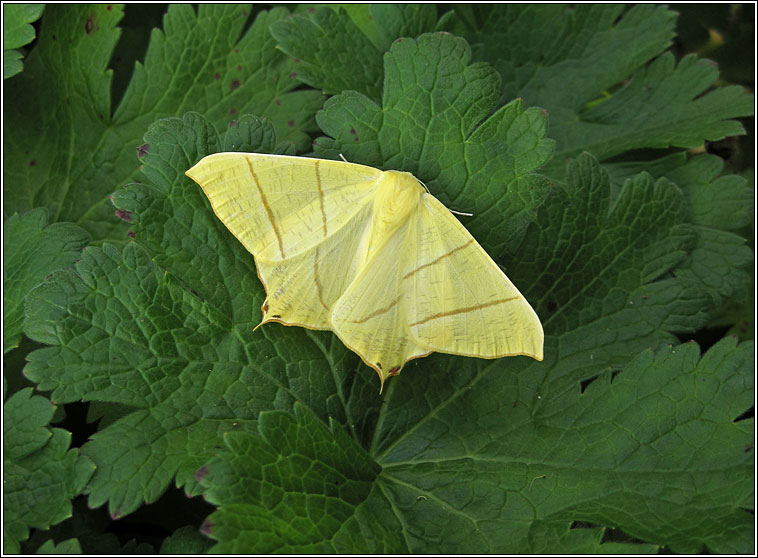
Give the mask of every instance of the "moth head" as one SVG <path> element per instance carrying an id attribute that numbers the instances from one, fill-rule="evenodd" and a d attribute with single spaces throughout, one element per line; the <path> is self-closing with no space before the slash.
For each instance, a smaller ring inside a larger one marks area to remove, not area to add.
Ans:
<path id="1" fill-rule="evenodd" d="M 411 173 L 398 171 L 386 171 L 380 174 L 377 192 L 374 203 L 374 215 L 378 226 L 384 229 L 391 230 L 403 222 L 416 207 L 422 195 L 425 191 L 422 185 Z"/>

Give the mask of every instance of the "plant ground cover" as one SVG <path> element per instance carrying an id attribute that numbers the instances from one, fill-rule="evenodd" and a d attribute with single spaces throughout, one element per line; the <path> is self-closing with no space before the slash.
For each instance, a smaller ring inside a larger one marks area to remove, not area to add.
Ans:
<path id="1" fill-rule="evenodd" d="M 4 552 L 165 553 L 753 553 L 754 452 L 753 243 L 754 166 L 744 124 L 752 131 L 753 96 L 739 83 L 752 59 L 737 64 L 734 49 L 753 34 L 751 6 L 709 8 L 709 41 L 699 40 L 698 7 L 682 13 L 657 5 L 384 5 L 255 7 L 240 5 L 102 5 L 3 6 L 5 41 L 4 169 Z M 545 331 L 545 360 L 522 357 L 485 360 L 439 354 L 412 361 L 379 392 L 378 377 L 330 332 L 258 324 L 264 294 L 252 257 L 217 219 L 201 189 L 183 173 L 204 156 L 223 151 L 295 154 L 413 172 L 448 208 L 473 214 L 459 219 L 515 283 L 539 315 Z"/>

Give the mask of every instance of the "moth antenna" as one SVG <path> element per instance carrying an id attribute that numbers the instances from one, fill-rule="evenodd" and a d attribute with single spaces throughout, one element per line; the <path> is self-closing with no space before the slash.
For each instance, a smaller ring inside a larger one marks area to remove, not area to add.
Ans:
<path id="1" fill-rule="evenodd" d="M 416 177 L 415 177 L 418 182 L 424 187 L 428 194 L 429 193 L 431 196 L 431 193 L 429 189 L 424 182 L 419 179 Z"/>
<path id="2" fill-rule="evenodd" d="M 462 212 L 461 212 L 448 208 L 449 211 L 454 214 L 458 215 L 470 217 L 474 215 L 472 213 Z"/>
<path id="3" fill-rule="evenodd" d="M 447 209 L 452 213 L 458 215 L 470 217 L 474 215 L 471 213 L 461 212 L 448 208 Z M 422 185 L 431 196 L 431 193 L 429 189 L 424 182 L 417 178 L 416 178 L 419 183 L 422 184 Z"/>
<path id="4" fill-rule="evenodd" d="M 345 162 L 348 163 L 347 159 L 344 157 L 342 153 L 339 153 L 339 157 Z"/>

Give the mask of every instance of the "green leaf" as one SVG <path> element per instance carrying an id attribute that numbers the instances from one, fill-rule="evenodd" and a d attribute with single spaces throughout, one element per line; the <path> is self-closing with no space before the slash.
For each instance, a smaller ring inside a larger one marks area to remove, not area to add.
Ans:
<path id="1" fill-rule="evenodd" d="M 121 528 L 121 537 L 105 531 L 113 529 L 113 524 L 102 511 L 88 508 L 86 502 L 83 498 L 77 498 L 72 502 L 73 508 L 71 517 L 47 530 L 34 530 L 28 541 L 21 546 L 21 552 L 25 554 L 40 553 L 50 548 L 54 541 L 64 541 L 55 546 L 57 552 L 64 552 L 58 549 L 76 545 L 82 547 L 78 554 L 95 555 L 110 555 L 155 554 L 154 548 L 145 542 L 137 543 L 129 534 L 130 527 L 123 522 Z M 185 511 L 173 509 L 172 519 L 182 515 Z"/>
<path id="2" fill-rule="evenodd" d="M 737 230 L 751 224 L 753 216 L 754 190 L 743 177 L 736 175 L 719 176 L 723 172 L 724 163 L 722 159 L 713 155 L 706 154 L 691 158 L 685 165 L 678 166 L 666 173 L 668 178 L 681 185 L 688 205 L 688 220 L 694 224 L 726 230 Z"/>
<path id="3" fill-rule="evenodd" d="M 23 375 L 23 370 L 26 364 L 26 356 L 31 352 L 45 346 L 35 342 L 22 335 L 19 346 L 3 355 L 3 367 L 4 395 L 6 399 L 11 395 L 24 388 L 29 387 L 34 387 L 34 384 Z"/>
<path id="4" fill-rule="evenodd" d="M 45 8 L 45 4 L 8 4 L 3 7 L 3 45 L 5 50 L 23 47 L 35 39 L 35 34 L 34 27 L 29 24 L 40 18 Z"/>
<path id="5" fill-rule="evenodd" d="M 120 33 L 117 25 L 123 14 L 120 5 L 49 5 L 35 50 L 28 56 L 25 73 L 7 84 L 5 164 L 4 169 L 5 193 L 5 212 L 24 212 L 36 206 L 47 206 L 53 221 L 74 221 L 88 231 L 96 242 L 108 239 L 123 243 L 127 238 L 126 224 L 114 216 L 107 196 L 135 178 L 140 161 L 138 156 L 150 147 L 141 140 L 145 130 L 155 119 L 194 110 L 201 111 L 219 127 L 247 112 L 265 113 L 273 122 L 280 139 L 302 150 L 311 145 L 307 133 L 314 128 L 314 113 L 324 100 L 319 92 L 305 90 L 293 91 L 300 83 L 289 76 L 293 66 L 276 48 L 267 30 L 272 22 L 288 17 L 284 7 L 260 13 L 246 31 L 251 8 L 241 5 L 200 5 L 198 13 L 189 5 L 171 5 L 164 19 L 163 31 L 154 29 L 143 64 L 137 62 L 131 81 L 115 111 L 111 107 L 111 71 L 106 69 Z"/>
<path id="6" fill-rule="evenodd" d="M 559 181 L 567 159 L 585 151 L 591 152 L 602 161 L 628 151 L 642 148 L 693 147 L 731 135 L 745 134 L 742 125 L 732 119 L 753 114 L 753 97 L 740 86 L 721 87 L 708 92 L 719 76 L 714 63 L 688 55 L 676 65 L 670 53 L 663 53 L 673 40 L 676 14 L 664 6 L 646 5 L 526 5 L 478 6 L 476 12 L 458 9 L 472 29 L 465 35 L 473 50 L 473 60 L 489 62 L 502 78 L 496 107 L 520 97 L 527 106 L 539 106 L 550 113 L 550 136 L 556 140 L 555 157 L 542 172 Z M 350 9 L 351 18 L 325 10 L 315 12 L 313 20 L 301 16 L 277 25 L 288 28 L 279 43 L 290 55 L 314 62 L 318 69 L 309 72 L 306 83 L 336 94 L 341 88 L 360 91 L 376 102 L 381 98 L 374 84 L 381 82 L 381 68 L 377 57 L 389 43 L 378 40 L 378 29 L 384 29 L 394 38 L 401 37 L 390 22 L 380 26 L 365 7 Z M 357 44 L 367 51 L 358 57 L 344 56 Z M 320 17 L 331 22 L 318 33 L 311 32 Z M 409 33 L 431 30 L 426 22 Z M 420 73 L 423 63 L 414 68 Z M 415 21 L 427 21 L 419 15 Z"/>
<path id="7" fill-rule="evenodd" d="M 467 37 L 473 48 L 475 59 L 487 61 L 495 67 L 503 78 L 502 94 L 506 101 L 520 95 L 551 111 L 558 106 L 577 109 L 594 100 L 605 91 L 612 88 L 669 46 L 674 34 L 675 14 L 662 6 L 585 5 L 545 4 L 527 4 L 498 7 L 480 7 L 479 24 Z"/>
<path id="8" fill-rule="evenodd" d="M 295 416 L 274 410 L 260 414 L 258 427 L 260 438 L 252 433 L 230 432 L 224 437 L 228 450 L 213 459 L 197 473 L 207 488 L 206 497 L 210 502 L 224 507 L 209 517 L 203 530 L 222 542 L 212 550 L 222 553 L 300 553 L 355 552 L 357 548 L 365 548 L 367 552 L 394 553 L 406 550 L 399 532 L 385 532 L 376 512 L 389 510 L 388 504 L 377 497 L 375 484 L 381 468 L 336 424 L 331 422 L 331 431 L 301 405 L 295 404 Z M 370 502 L 376 502 L 380 508 L 372 507 Z M 402 527 L 395 520 L 394 527 Z"/>
<path id="9" fill-rule="evenodd" d="M 736 175 L 719 176 L 723 169 L 723 160 L 713 155 L 705 154 L 688 158 L 682 154 L 669 156 L 642 164 L 638 162 L 619 163 L 606 166 L 614 175 L 613 179 L 616 184 L 644 169 L 659 177 L 664 177 L 675 182 L 681 188 L 686 204 L 686 220 L 694 225 L 693 230 L 697 236 L 697 243 L 690 251 L 686 262 L 682 263 L 676 273 L 679 277 L 709 292 L 718 302 L 733 296 L 743 301 L 752 282 L 750 270 L 754 261 L 753 251 L 745 244 L 745 239 L 731 231 L 743 229 L 752 222 L 754 192 L 745 179 Z"/>
<path id="10" fill-rule="evenodd" d="M 37 549 L 36 554 L 83 554 L 82 549 L 79 542 L 75 537 L 56 544 L 52 539 L 47 541 Z"/>
<path id="11" fill-rule="evenodd" d="M 114 195 L 114 202 L 130 220 L 140 245 L 131 243 L 122 250 L 109 246 L 87 249 L 73 273 L 59 273 L 34 291 L 25 332 L 32 338 L 57 346 L 30 354 L 26 372 L 59 400 L 93 399 L 119 404 L 130 413 L 99 433 L 82 449 L 99 467 L 89 486 L 90 505 L 96 507 L 108 500 L 111 515 L 117 518 L 134 510 L 144 501 L 153 502 L 161 495 L 176 472 L 178 484 L 190 494 L 197 494 L 194 471 L 214 454 L 214 439 L 237 422 L 252 428 L 262 408 L 290 408 L 296 398 L 310 403 L 324 413 L 333 377 L 301 378 L 301 371 L 324 358 L 324 352 L 301 331 L 292 331 L 293 337 L 271 340 L 252 334 L 254 316 L 259 311 L 261 290 L 251 257 L 214 217 L 201 190 L 183 174 L 212 146 L 214 150 L 277 151 L 272 123 L 244 116 L 219 140 L 213 127 L 200 115 L 190 114 L 183 119 L 162 120 L 144 136 L 152 147 L 144 159 L 145 184 L 136 184 Z M 73 316 L 65 308 L 94 303 L 106 296 L 108 312 Z M 245 354 L 266 356 L 267 361 L 251 370 L 244 365 Z M 54 361 L 62 374 L 44 378 L 40 376 Z M 210 372 L 216 393 L 205 391 L 205 379 Z M 152 258 L 144 247 L 156 251 Z M 135 466 L 143 472 L 135 477 Z"/>
<path id="12" fill-rule="evenodd" d="M 741 124 L 729 119 L 752 114 L 753 97 L 740 87 L 721 87 L 707 93 L 719 76 L 713 62 L 686 55 L 677 65 L 670 53 L 661 54 L 673 37 L 675 13 L 663 6 L 647 5 L 624 6 L 584 4 L 569 8 L 563 5 L 517 5 L 492 10 L 483 21 L 481 28 L 467 37 L 474 45 L 474 59 L 490 61 L 503 77 L 503 102 L 518 96 L 530 105 L 539 105 L 550 112 L 550 134 L 556 141 L 555 157 L 544 173 L 558 178 L 566 159 L 588 150 L 602 161 L 632 149 L 674 147 L 698 147 L 706 140 L 713 141 L 730 135 L 745 134 Z"/>
<path id="13" fill-rule="evenodd" d="M 745 243 L 745 239 L 733 233 L 704 227 L 694 227 L 698 237 L 697 245 L 690 253 L 687 261 L 678 268 L 676 273 L 679 278 L 710 292 L 719 303 L 723 297 L 734 297 L 743 301 L 749 294 L 752 281 L 750 269 L 754 264 L 754 253 Z"/>
<path id="14" fill-rule="evenodd" d="M 627 442 L 609 454 L 606 439 L 629 435 L 611 419 L 591 414 L 602 398 L 575 412 L 605 425 L 588 457 L 579 450 L 594 430 L 576 431 L 577 418 L 553 411 L 579 405 L 565 398 L 579 397 L 578 386 L 611 367 L 621 369 L 642 349 L 675 341 L 673 334 L 702 326 L 712 297 L 669 273 L 684 261 L 697 236 L 683 221 L 687 210 L 681 192 L 669 181 L 641 175 L 627 182 L 612 204 L 608 177 L 591 157 L 583 156 L 570 168 L 568 184 L 554 189 L 538 212 L 516 259 L 507 261 L 506 269 L 543 318 L 546 335 L 546 360 L 539 364 L 523 357 L 486 361 L 438 354 L 412 362 L 379 399 L 375 376 L 330 333 L 273 326 L 253 332 L 263 295 L 252 258 L 216 218 L 202 192 L 183 172 L 204 155 L 218 151 L 277 151 L 272 124 L 256 117 L 242 118 L 220 138 L 208 120 L 191 113 L 182 118 L 160 121 L 145 135 L 152 148 L 144 157 L 144 181 L 114 194 L 114 204 L 131 221 L 135 241 L 123 248 L 88 248 L 74 270 L 60 272 L 29 294 L 27 335 L 52 346 L 29 355 L 26 374 L 58 401 L 95 400 L 115 403 L 135 409 L 95 434 L 81 451 L 98 465 L 88 488 L 92 508 L 108 502 L 111 515 L 116 518 L 158 498 L 172 479 L 190 495 L 199 494 L 204 465 L 229 463 L 221 454 L 225 432 L 264 460 L 288 454 L 302 468 L 325 462 L 332 471 L 349 464 L 376 462 L 383 472 L 350 477 L 372 485 L 363 501 L 323 499 L 347 522 L 334 522 L 330 513 L 312 530 L 300 496 L 270 516 L 266 502 L 222 507 L 225 549 L 255 539 L 264 553 L 276 547 L 316 552 L 331 548 L 354 552 L 532 552 L 530 531 L 546 533 L 545 548 L 590 552 L 603 550 L 603 529 L 573 533 L 570 522 L 578 520 L 645 534 L 645 541 L 664 545 L 682 525 L 638 525 L 635 513 L 605 516 L 606 504 L 565 511 L 589 493 L 591 503 L 614 491 L 595 492 L 599 484 L 581 480 L 586 469 L 600 462 L 604 483 L 629 483 L 636 473 L 616 467 Z M 271 424 L 262 411 L 290 411 L 297 400 L 307 440 L 336 438 L 336 442 L 308 442 L 318 451 L 285 449 L 299 427 L 279 412 Z M 544 479 L 557 505 L 537 517 L 508 491 L 537 490 Z M 630 422 L 658 416 L 634 405 L 634 390 L 625 391 Z M 650 546 L 609 546 L 611 552 L 648 552 Z M 282 518 L 306 518 L 294 532 Z M 639 465 L 652 472 L 661 466 L 654 461 Z M 645 506 L 662 506 L 652 492 Z M 686 463 L 689 454 L 680 446 L 677 458 Z M 252 523 L 261 528 L 237 538 Z M 566 450 L 555 455 L 549 440 Z M 266 491 L 284 489 L 272 480 Z M 323 430 L 330 417 L 340 423 Z M 640 504 L 628 493 L 628 506 Z M 491 226 L 500 220 L 491 212 Z"/>
<path id="15" fill-rule="evenodd" d="M 89 240 L 89 235 L 79 227 L 71 223 L 58 223 L 48 224 L 48 217 L 45 208 L 38 208 L 20 216 L 16 214 L 5 220 L 3 244 L 4 260 L 4 353 L 18 346 L 20 341 L 24 316 L 24 302 L 26 294 L 55 270 L 71 265 L 81 254 L 82 250 Z"/>
<path id="16" fill-rule="evenodd" d="M 682 553 L 699 552 L 703 544 L 714 552 L 741 553 L 751 549 L 752 516 L 740 509 L 752 502 L 752 450 L 752 420 L 733 421 L 752 401 L 752 346 L 727 339 L 714 346 L 701 360 L 695 343 L 643 353 L 616 376 L 604 372 L 582 393 L 575 387 L 540 408 L 518 408 L 494 395 L 485 397 L 485 386 L 473 385 L 452 404 L 441 405 L 382 452 L 369 455 L 332 422 L 329 429 L 297 404 L 294 417 L 281 411 L 261 414 L 258 437 L 251 433 L 228 433 L 225 450 L 199 471 L 208 499 L 220 507 L 206 522 L 205 531 L 218 542 L 213 552 L 363 553 L 654 553 L 660 545 Z M 631 535 L 656 544 L 602 543 L 603 529 L 568 529 L 572 521 L 620 525 Z M 467 428 L 459 421 L 463 410 L 477 417 L 476 428 Z"/>
<path id="17" fill-rule="evenodd" d="M 113 518 L 154 502 L 174 483 L 190 497 L 203 493 L 219 507 L 202 529 L 217 541 L 216 550 L 344 553 L 752 553 L 753 344 L 722 340 L 700 359 L 696 344 L 675 345 L 692 334 L 703 339 L 703 327 L 746 325 L 745 304 L 729 311 L 752 282 L 747 272 L 753 257 L 737 235 L 749 233 L 753 194 L 741 180 L 722 175 L 720 160 L 676 149 L 625 151 L 627 147 L 683 144 L 742 130 L 725 119 L 744 109 L 746 95 L 708 91 L 716 74 L 705 65 L 685 58 L 677 66 L 661 55 L 673 37 L 671 13 L 664 6 L 456 6 L 435 23 L 431 6 L 298 7 L 289 19 L 281 9 L 260 13 L 246 34 L 249 8 L 171 6 L 161 31 L 154 31 L 144 65 L 111 88 L 104 73 L 110 59 L 117 74 L 141 57 L 147 42 L 119 41 L 85 60 L 82 45 L 37 48 L 63 36 L 76 45 L 89 32 L 116 36 L 116 23 L 104 26 L 106 7 L 55 7 L 61 21 L 70 13 L 86 16 L 61 25 L 46 19 L 33 53 L 49 76 L 49 92 L 23 86 L 29 71 L 10 82 L 29 95 L 28 106 L 10 107 L 17 190 L 5 192 L 31 206 L 60 206 L 56 219 L 75 209 L 96 240 L 115 238 L 121 246 L 89 247 L 76 265 L 52 274 L 27 296 L 26 335 L 50 346 L 29 353 L 25 374 L 57 402 L 89 401 L 98 430 L 81 450 L 98 468 L 85 490 L 92 508 L 106 503 Z M 441 354 L 413 361 L 379 395 L 375 375 L 331 333 L 270 324 L 256 330 L 264 294 L 252 258 L 215 217 L 200 188 L 183 173 L 203 156 L 220 150 L 294 154 L 308 145 L 321 95 L 302 88 L 300 70 L 311 63 L 309 80 L 335 93 L 318 118 L 317 155 L 413 172 L 451 209 L 476 213 L 460 218 L 529 299 L 546 327 L 545 361 L 519 357 L 487 361 Z M 126 552 L 112 535 L 108 545 L 66 530 L 84 511 L 53 528 L 55 541 L 77 536 L 86 552 Z M 190 527 L 175 532 L 165 545 L 185 552 L 204 550 Z M 367 54 L 347 57 L 329 52 L 352 32 Z M 303 42 L 297 32 L 321 20 L 331 21 L 328 34 Z M 116 117 L 98 124 L 86 107 L 118 105 Z M 256 87 L 224 90 L 226 82 L 249 70 Z M 22 440 L 44 445 L 39 417 Z M 271 25 L 290 31 L 277 54 Z M 62 90 L 83 101 L 72 109 L 60 102 Z M 163 507 L 169 498 L 134 515 L 133 521 Z M 550 131 L 562 144 L 551 163 Z M 41 535 L 21 546 L 33 552 L 46 539 Z M 37 501 L 43 489 L 32 485 L 27 501 Z M 564 172 L 566 157 L 588 147 Z M 463 39 L 427 29 L 466 33 Z"/>
<path id="18" fill-rule="evenodd" d="M 341 6 L 359 28 L 374 44 L 380 52 L 388 51 L 392 42 L 398 38 L 403 37 L 415 38 L 425 32 L 434 30 L 437 23 L 437 10 L 433 4 L 346 4 Z"/>
<path id="19" fill-rule="evenodd" d="M 15 50 L 5 50 L 4 53 L 3 69 L 4 73 L 4 80 L 23 71 L 23 65 L 21 61 L 24 55 L 20 52 Z"/>
<path id="20" fill-rule="evenodd" d="M 165 538 L 160 550 L 160 554 L 196 555 L 201 554 L 205 554 L 212 545 L 210 541 L 199 532 L 196 528 L 189 526 L 178 528 L 171 536 Z"/>
<path id="21" fill-rule="evenodd" d="M 665 178 L 654 181 L 645 172 L 627 181 L 615 200 L 611 200 L 608 176 L 591 156 L 585 154 L 568 166 L 566 187 L 553 189 L 553 197 L 540 210 L 518 253 L 528 257 L 517 258 L 507 272 L 537 279 L 526 284 L 524 295 L 536 302 L 546 330 L 582 336 L 582 325 L 592 323 L 595 328 L 606 320 L 611 320 L 604 329 L 614 333 L 600 345 L 607 350 L 627 336 L 620 324 L 629 324 L 633 329 L 632 340 L 644 332 L 671 343 L 676 339 L 665 331 L 693 331 L 705 321 L 702 310 L 708 306 L 709 297 L 699 290 L 686 288 L 682 282 L 666 278 L 667 273 L 681 264 L 697 241 L 691 226 L 684 223 L 686 209 L 681 191 Z M 587 342 L 594 347 L 598 340 L 576 338 L 566 346 L 577 347 Z M 646 314 L 644 326 L 630 315 L 638 313 Z"/>
<path id="22" fill-rule="evenodd" d="M 88 405 L 87 416 L 87 423 L 93 423 L 98 422 L 98 428 L 102 429 L 133 412 L 134 408 L 116 403 L 112 403 L 100 401 L 93 401 Z"/>
<path id="23" fill-rule="evenodd" d="M 312 17 L 296 15 L 273 24 L 270 30 L 278 45 L 284 52 L 293 57 L 293 61 L 296 65 L 292 76 L 313 87 L 322 89 L 326 93 L 332 94 L 347 89 L 355 89 L 375 98 L 381 97 L 381 53 L 344 13 L 340 14 L 324 6 L 313 13 Z M 345 72 L 344 68 L 352 64 L 352 72 Z"/>
<path id="24" fill-rule="evenodd" d="M 34 27 L 29 24 L 40 18 L 45 8 L 45 4 L 8 4 L 3 6 L 3 16 L 4 80 L 23 71 L 23 65 L 20 61 L 23 57 L 23 53 L 13 49 L 24 47 L 36 38 Z"/>
<path id="25" fill-rule="evenodd" d="M 296 78 L 326 93 L 335 94 L 347 90 L 358 91 L 378 103 L 382 97 L 382 54 L 390 49 L 390 44 L 399 37 L 415 37 L 427 31 L 434 31 L 436 22 L 436 7 L 430 4 L 405 4 L 399 5 L 388 4 L 358 5 L 320 7 L 308 15 L 298 15 L 273 23 L 271 31 L 280 48 L 297 62 Z"/>
<path id="26" fill-rule="evenodd" d="M 32 395 L 32 388 L 26 388 L 13 395 L 4 405 L 4 498 L 3 502 L 4 522 L 4 553 L 19 552 L 19 543 L 29 537 L 29 527 L 45 529 L 71 516 L 71 499 L 80 493 L 94 471 L 94 466 L 88 458 L 79 456 L 78 451 L 69 449 L 71 434 L 61 429 L 46 427 L 56 409 L 48 399 Z"/>
<path id="27" fill-rule="evenodd" d="M 37 396 L 32 397 L 32 388 L 26 388 L 16 394 L 8 400 L 4 407 L 4 412 L 8 413 L 8 418 L 4 422 L 4 437 L 6 457 L 13 460 L 19 460 L 42 448 L 52 436 L 52 432 L 46 427 L 52 418 L 55 411 L 54 405 L 47 399 Z"/>
<path id="28" fill-rule="evenodd" d="M 704 154 L 692 158 L 684 164 L 676 165 L 665 171 L 665 176 L 680 185 L 687 203 L 687 220 L 693 224 L 698 238 L 696 247 L 690 252 L 687 262 L 682 264 L 677 271 L 678 276 L 708 291 L 717 300 L 733 297 L 743 301 L 748 295 L 749 285 L 753 283 L 750 272 L 754 262 L 754 254 L 743 238 L 734 232 L 752 224 L 753 215 L 754 191 L 744 178 L 736 175 L 721 175 L 724 165 L 723 160 L 713 155 Z"/>
<path id="29" fill-rule="evenodd" d="M 518 99 L 492 114 L 500 83 L 497 74 L 485 64 L 470 64 L 470 51 L 465 41 L 445 33 L 424 34 L 417 40 L 399 39 L 385 56 L 385 80 L 382 107 L 359 93 L 347 92 L 329 99 L 317 116 L 318 125 L 332 138 L 319 138 L 314 145 L 316 155 L 335 159 L 341 152 L 348 160 L 386 169 L 399 169 L 411 172 L 426 184 L 430 191 L 453 210 L 473 213 L 473 218 L 464 220 L 465 225 L 487 249 L 500 255 L 506 246 L 516 244 L 548 191 L 548 184 L 533 173 L 551 156 L 553 143 L 545 138 L 546 126 L 545 113 L 536 109 L 526 109 Z"/>
<path id="30" fill-rule="evenodd" d="M 726 326 L 730 328 L 725 335 L 733 336 L 741 341 L 748 340 L 753 341 L 755 337 L 755 293 L 751 292 L 746 300 L 737 301 L 733 300 L 727 301 L 718 312 L 714 313 L 713 319 L 710 325 L 717 328 Z M 754 283 L 754 274 L 752 277 Z"/>

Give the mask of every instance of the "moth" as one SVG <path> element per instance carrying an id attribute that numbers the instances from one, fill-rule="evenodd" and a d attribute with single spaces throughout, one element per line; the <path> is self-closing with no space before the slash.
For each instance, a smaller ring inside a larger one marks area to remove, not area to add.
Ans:
<path id="1" fill-rule="evenodd" d="M 526 355 L 542 361 L 544 336 L 540 320 L 528 302 L 455 216 L 409 172 L 382 170 L 347 162 L 257 153 L 217 153 L 204 158 L 185 173 L 202 187 L 217 217 L 254 257 L 258 273 L 266 292 L 261 323 L 278 322 L 285 325 L 333 331 L 344 344 L 378 373 L 382 387 L 387 378 L 399 373 L 407 361 L 437 352 L 484 358 Z"/>

